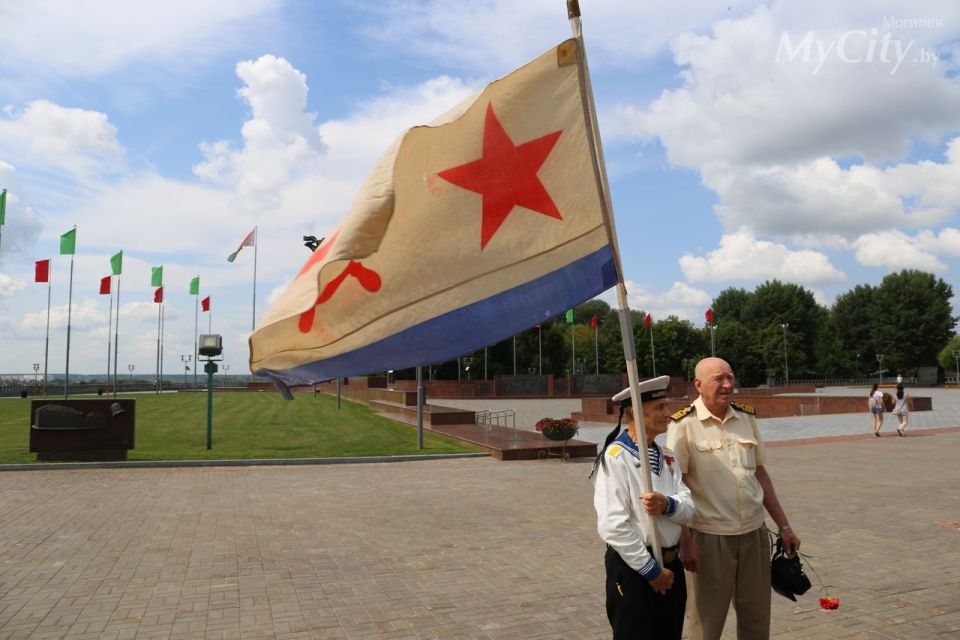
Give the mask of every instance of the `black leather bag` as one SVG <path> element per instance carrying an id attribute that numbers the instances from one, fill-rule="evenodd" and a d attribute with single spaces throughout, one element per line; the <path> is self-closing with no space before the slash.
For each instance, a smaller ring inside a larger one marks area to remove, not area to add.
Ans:
<path id="1" fill-rule="evenodd" d="M 802 565 L 798 553 L 789 558 L 784 552 L 782 538 L 777 538 L 771 560 L 771 578 L 773 590 L 784 597 L 796 602 L 796 595 L 802 595 L 811 588 L 811 582 L 803 571 Z"/>

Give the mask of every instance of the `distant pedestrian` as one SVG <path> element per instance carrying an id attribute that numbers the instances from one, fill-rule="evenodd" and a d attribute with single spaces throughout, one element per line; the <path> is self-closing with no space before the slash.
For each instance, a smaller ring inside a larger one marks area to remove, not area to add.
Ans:
<path id="1" fill-rule="evenodd" d="M 897 401 L 893 413 L 897 417 L 898 423 L 897 432 L 900 437 L 904 437 L 909 415 L 909 411 L 907 399 L 902 382 L 897 384 L 896 393 Z"/>
<path id="2" fill-rule="evenodd" d="M 871 389 L 868 401 L 868 408 L 871 414 L 873 434 L 876 438 L 880 436 L 880 430 L 882 426 L 885 408 L 884 403 L 883 394 L 879 389 L 879 385 L 875 383 Z"/>

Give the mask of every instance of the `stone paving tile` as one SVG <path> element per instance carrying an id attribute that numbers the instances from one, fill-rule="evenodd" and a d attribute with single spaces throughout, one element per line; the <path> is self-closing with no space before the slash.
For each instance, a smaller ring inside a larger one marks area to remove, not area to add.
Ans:
<path id="1" fill-rule="evenodd" d="M 602 544 L 596 534 L 587 462 L 498 462 L 489 458 L 398 463 L 319 466 L 0 472 L 0 638 L 221 638 L 349 638 L 588 639 L 609 637 L 602 604 Z M 813 443 L 769 449 L 769 469 L 807 554 L 842 605 L 837 611 L 820 611 L 813 591 L 795 604 L 774 595 L 774 637 L 803 639 L 866 638 L 960 638 L 960 569 L 956 549 L 960 530 L 941 525 L 960 520 L 960 500 L 954 491 L 960 432 L 931 428 L 960 425 L 960 401 L 951 409 L 949 396 L 933 400 L 943 406 L 937 424 L 917 424 L 924 434 L 909 438 L 824 439 L 847 431 L 829 426 L 834 417 L 803 418 L 824 423 L 795 431 Z M 723 638 L 734 638 L 732 614 Z"/>

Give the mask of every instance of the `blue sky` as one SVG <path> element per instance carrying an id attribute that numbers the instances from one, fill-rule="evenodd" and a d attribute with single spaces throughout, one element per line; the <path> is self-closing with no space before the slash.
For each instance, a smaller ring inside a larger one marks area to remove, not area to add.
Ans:
<path id="1" fill-rule="evenodd" d="M 43 358 L 47 287 L 33 282 L 34 260 L 53 257 L 50 371 L 64 370 L 69 258 L 56 255 L 60 235 L 77 224 L 70 371 L 99 372 L 105 369 L 109 298 L 96 293 L 100 277 L 109 274 L 109 256 L 122 249 L 120 370 L 154 371 L 157 308 L 151 301 L 150 266 L 164 265 L 166 291 L 165 372 L 181 370 L 180 355 L 193 352 L 194 298 L 187 294 L 190 277 L 201 276 L 201 295 L 212 295 L 213 330 L 224 335 L 226 361 L 234 372 L 245 371 L 251 312 L 252 251 L 246 248 L 232 265 L 225 260 L 254 225 L 259 226 L 257 318 L 308 257 L 299 236 L 326 233 L 342 216 L 375 160 L 405 128 L 425 122 L 571 35 L 562 0 L 412 1 L 152 0 L 0 3 L 4 36 L 0 58 L 0 186 L 8 189 L 7 221 L 0 240 L 0 373 L 30 372 Z M 631 304 L 661 318 L 671 313 L 700 323 L 711 299 L 725 287 L 745 287 L 773 278 L 806 286 L 827 306 L 840 293 L 906 267 L 932 271 L 956 287 L 960 258 L 960 87 L 957 83 L 960 6 L 950 2 L 647 2 L 584 1 L 584 27 Z"/>

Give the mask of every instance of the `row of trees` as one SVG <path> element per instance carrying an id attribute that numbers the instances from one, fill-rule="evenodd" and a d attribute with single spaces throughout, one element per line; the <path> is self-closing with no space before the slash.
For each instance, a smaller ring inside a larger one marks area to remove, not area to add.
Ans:
<path id="1" fill-rule="evenodd" d="M 867 377 L 877 375 L 879 363 L 894 376 L 897 372 L 909 375 L 919 366 L 942 366 L 950 370 L 955 362 L 953 351 L 960 352 L 960 342 L 953 333 L 957 318 L 952 315 L 952 286 L 931 274 L 911 269 L 886 276 L 878 286 L 860 285 L 840 296 L 829 310 L 817 303 L 812 292 L 798 285 L 769 280 L 750 292 L 740 288 L 727 288 L 713 300 L 716 354 L 732 363 L 741 385 L 759 385 L 771 378 L 783 379 L 788 366 L 790 379 Z M 618 373 L 625 370 L 618 313 L 605 302 L 593 300 L 574 308 L 574 324 L 567 324 L 563 315 L 515 336 L 517 374 L 539 373 L 566 376 L 574 366 L 577 373 Z M 657 374 L 690 375 L 695 362 L 711 353 L 709 327 L 671 316 L 652 323 Z M 653 376 L 655 366 L 650 353 L 650 329 L 645 326 L 646 311 L 637 310 L 630 312 L 641 376 Z M 514 339 L 490 346 L 486 351 L 487 378 L 514 373 Z M 484 349 L 465 356 L 471 363 L 471 378 L 483 377 Z M 457 379 L 457 360 L 433 368 L 434 378 Z M 413 371 L 397 372 L 397 377 L 410 378 Z M 576 362 L 572 360 L 571 340 L 575 340 Z M 462 359 L 459 364 L 461 378 L 467 378 Z M 596 329 L 589 327 L 593 315 L 599 321 Z"/>

